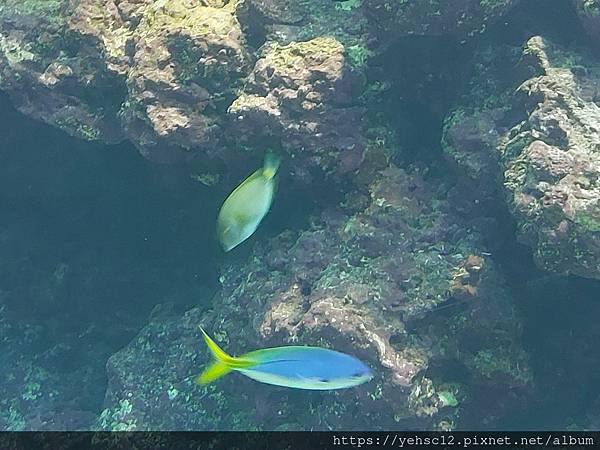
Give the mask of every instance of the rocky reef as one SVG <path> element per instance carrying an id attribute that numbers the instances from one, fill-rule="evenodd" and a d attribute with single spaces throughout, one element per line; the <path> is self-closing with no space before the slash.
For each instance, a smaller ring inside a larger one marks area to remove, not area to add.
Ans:
<path id="1" fill-rule="evenodd" d="M 480 82 L 473 83 L 479 91 L 470 98 L 480 100 L 479 106 L 457 108 L 446 121 L 445 143 L 448 156 L 479 186 L 488 185 L 487 192 L 495 188 L 494 183 L 501 183 L 507 194 L 507 202 L 517 221 L 519 239 L 532 247 L 536 263 L 543 269 L 553 272 L 593 278 L 600 278 L 600 221 L 600 192 L 597 185 L 598 174 L 598 147 L 600 140 L 598 125 L 600 118 L 597 102 L 600 85 L 598 66 L 594 59 L 575 52 L 563 50 L 542 37 L 536 36 L 526 42 L 522 50 L 507 49 L 503 52 L 489 52 L 482 56 L 482 65 L 498 69 L 506 66 L 506 57 L 515 64 L 514 79 L 497 81 L 493 69 L 485 71 L 479 77 L 487 77 L 487 88 L 482 91 Z"/>
<path id="2" fill-rule="evenodd" d="M 543 18 L 541 0 L 461 0 L 456 2 L 360 0 L 5 0 L 0 7 L 0 88 L 21 113 L 72 135 L 39 158 L 41 143 L 2 137 L 0 155 L 0 213 L 21 203 L 34 206 L 13 212 L 0 236 L 0 338 L 0 362 L 11 369 L 0 385 L 0 429 L 198 430 L 465 429 L 517 428 L 539 408 L 555 411 L 553 426 L 597 427 L 597 358 L 585 358 L 600 341 L 592 320 L 600 273 L 600 66 L 597 46 L 599 9 L 597 0 L 557 0 L 551 17 Z M 330 392 L 302 392 L 260 384 L 234 373 L 204 387 L 193 380 L 210 358 L 200 339 L 199 324 L 232 354 L 272 346 L 300 344 L 323 346 L 354 354 L 374 369 L 375 379 L 355 389 Z M 213 240 L 215 214 L 224 195 L 258 165 L 268 147 L 283 157 L 274 209 L 251 241 L 224 255 Z M 576 382 L 589 388 L 593 402 L 574 396 L 569 380 L 577 371 Z M 557 12 L 564 16 L 574 38 L 552 31 Z M 570 407 L 560 412 L 546 392 L 559 391 L 556 402 Z M 29 240 L 42 250 L 31 254 L 20 249 Z M 34 232 L 36 222 L 53 224 L 46 233 Z M 577 346 L 568 360 L 558 356 L 562 348 Z M 73 392 L 78 379 L 92 387 Z M 23 287 L 23 272 L 35 280 Z M 89 224 L 111 222 L 100 231 Z M 19 299 L 36 312 L 29 317 Z"/>
<path id="3" fill-rule="evenodd" d="M 394 5 L 381 2 L 311 0 L 297 3 L 286 0 L 252 1 L 109 1 L 101 3 L 93 0 L 41 2 L 32 0 L 25 2 L 10 1 L 0 8 L 0 69 L 3 73 L 0 84 L 22 112 L 58 127 L 75 136 L 110 143 L 129 139 L 145 157 L 157 162 L 184 162 L 200 169 L 206 183 L 222 175 L 222 163 L 230 164 L 234 157 L 242 166 L 265 142 L 294 157 L 298 181 L 310 184 L 318 173 L 338 180 L 361 164 L 365 143 L 360 131 L 363 110 L 356 101 L 363 89 L 367 60 L 380 52 L 395 35 L 438 35 L 452 33 L 472 35 L 510 10 L 514 1 L 492 2 L 466 1 L 458 7 L 446 11 L 432 3 Z"/>
<path id="4" fill-rule="evenodd" d="M 30 0 L 23 2 L 19 0 L 9 0 L 0 6 L 0 87 L 10 95 L 15 105 L 25 114 L 60 128 L 75 136 L 90 140 L 100 139 L 105 142 L 114 143 L 123 139 L 117 114 L 119 109 L 119 94 L 125 87 L 121 79 L 114 73 L 106 69 L 106 61 L 100 51 L 90 42 L 72 31 L 69 25 L 72 9 L 71 2 L 62 0 L 40 1 Z"/>
<path id="5" fill-rule="evenodd" d="M 344 46 L 337 40 L 330 37 L 319 37 L 307 41 L 284 44 L 274 43 L 264 48 L 262 57 L 258 60 L 240 96 L 233 102 L 228 111 L 236 128 L 246 143 L 259 142 L 266 135 L 275 140 L 294 162 L 292 176 L 307 184 L 314 181 L 314 174 L 321 172 L 340 177 L 358 168 L 362 161 L 366 143 L 361 131 L 361 119 L 365 110 L 358 105 L 352 96 L 361 91 L 361 79 L 348 65 L 344 55 Z"/>
<path id="6" fill-rule="evenodd" d="M 487 414 L 492 422 L 504 413 L 504 408 L 523 399 L 531 379 L 526 355 L 520 344 L 521 324 L 505 283 L 485 252 L 478 237 L 444 209 L 448 204 L 418 176 L 391 166 L 375 171 L 362 196 L 351 195 L 343 203 L 316 216 L 311 227 L 299 233 L 286 232 L 255 249 L 249 261 L 230 265 L 221 276 L 222 288 L 213 301 L 213 311 L 190 310 L 183 318 L 173 318 L 148 325 L 131 345 L 108 360 L 109 382 L 107 405 L 100 422 L 102 429 L 247 429 L 350 429 L 430 427 L 442 429 L 455 427 L 459 417 L 481 407 L 486 400 L 476 394 L 477 386 L 488 386 L 487 401 L 492 390 L 503 400 Z M 300 395 L 280 389 L 275 391 L 235 375 L 207 387 L 194 386 L 193 377 L 210 356 L 200 349 L 198 323 L 212 331 L 224 347 L 235 353 L 254 348 L 302 342 L 355 353 L 377 370 L 377 378 L 367 387 L 341 393 Z M 443 372 L 447 363 L 461 366 L 471 381 Z M 505 391 L 510 389 L 515 397 L 506 398 Z M 237 413 L 224 416 L 221 411 Z"/>
<path id="7" fill-rule="evenodd" d="M 184 162 L 193 167 L 202 167 L 204 181 L 216 178 L 223 164 L 238 157 L 241 167 L 257 146 L 248 130 L 262 130 L 256 139 L 269 141 L 298 161 L 299 179 L 309 179 L 308 169 L 324 173 L 346 172 L 356 168 L 361 161 L 364 144 L 358 134 L 362 111 L 352 105 L 353 96 L 360 93 L 361 81 L 352 71 L 365 62 L 367 52 L 362 43 L 362 35 L 351 37 L 344 31 L 339 39 L 329 35 L 326 25 L 333 28 L 335 22 L 326 22 L 317 5 L 304 5 L 301 12 L 313 15 L 319 30 L 298 35 L 299 42 L 272 30 L 274 39 L 262 45 L 261 56 L 255 57 L 254 41 L 266 33 L 268 25 L 257 20 L 290 22 L 287 3 L 175 1 L 114 2 L 70 1 L 32 2 L 10 2 L 0 8 L 1 51 L 0 55 L 1 85 L 22 112 L 56 126 L 77 137 L 111 143 L 128 139 L 151 161 L 169 163 Z M 331 12 L 349 23 L 352 13 L 331 4 Z"/>

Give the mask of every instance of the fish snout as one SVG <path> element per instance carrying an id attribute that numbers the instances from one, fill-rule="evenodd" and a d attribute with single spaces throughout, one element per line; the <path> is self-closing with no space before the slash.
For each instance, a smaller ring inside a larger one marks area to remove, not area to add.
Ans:
<path id="1" fill-rule="evenodd" d="M 367 366 L 364 366 L 364 368 L 358 371 L 352 375 L 352 379 L 353 379 L 359 383 L 362 383 L 367 382 L 373 379 L 375 375 L 373 371 Z"/>

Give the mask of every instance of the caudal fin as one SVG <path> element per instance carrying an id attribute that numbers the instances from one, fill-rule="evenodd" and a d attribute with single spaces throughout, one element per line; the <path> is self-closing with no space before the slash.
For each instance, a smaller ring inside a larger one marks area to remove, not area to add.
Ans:
<path id="1" fill-rule="evenodd" d="M 199 384 L 206 384 L 211 382 L 229 373 L 232 369 L 223 363 L 218 361 L 212 364 L 205 369 L 201 374 L 196 377 L 196 382 Z"/>
<path id="2" fill-rule="evenodd" d="M 272 179 L 276 174 L 280 164 L 281 160 L 280 156 L 276 152 L 269 150 L 265 156 L 262 172 L 264 177 L 268 179 Z"/>
<path id="3" fill-rule="evenodd" d="M 215 380 L 225 375 L 231 371 L 236 369 L 249 367 L 255 364 L 254 361 L 244 358 L 239 358 L 231 356 L 221 349 L 201 327 L 199 327 L 203 335 L 205 341 L 215 360 L 215 362 L 206 368 L 200 375 L 196 377 L 196 382 L 200 384 L 205 384 Z"/>

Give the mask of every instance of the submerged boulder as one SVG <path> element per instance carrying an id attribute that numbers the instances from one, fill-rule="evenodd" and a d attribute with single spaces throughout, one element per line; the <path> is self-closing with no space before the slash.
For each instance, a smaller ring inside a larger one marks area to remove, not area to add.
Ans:
<path id="1" fill-rule="evenodd" d="M 509 207 L 517 221 L 519 239 L 531 247 L 538 266 L 552 272 L 600 279 L 600 188 L 597 183 L 599 177 L 600 115 L 598 100 L 600 93 L 600 64 L 590 56 L 561 49 L 538 35 L 526 43 L 522 54 L 510 50 L 493 54 L 485 74 L 490 78 L 474 77 L 471 100 L 467 94 L 466 106 L 457 108 L 446 120 L 444 144 L 449 158 L 480 187 L 494 185 L 491 180 L 504 186 Z M 493 67 L 510 65 L 514 63 L 513 76 L 500 82 L 495 76 Z M 475 107 L 470 100 L 479 103 Z M 489 188 L 481 190 L 489 193 Z"/>
<path id="2" fill-rule="evenodd" d="M 0 88 L 8 92 L 16 105 L 21 111 L 61 128 L 74 136 L 111 143 L 128 138 L 150 159 L 164 161 L 181 159 L 177 150 L 212 145 L 211 133 L 219 121 L 217 117 L 224 107 L 219 105 L 229 98 L 248 61 L 248 57 L 243 46 L 243 36 L 233 6 L 210 7 L 201 2 L 109 1 L 101 4 L 93 0 L 36 2 L 11 2 L 0 7 Z"/>
<path id="3" fill-rule="evenodd" d="M 268 135 L 277 139 L 283 149 L 294 160 L 293 169 L 294 176 L 311 181 L 311 170 L 343 175 L 358 168 L 362 161 L 366 142 L 361 130 L 361 119 L 365 109 L 355 105 L 354 96 L 360 93 L 362 87 L 361 80 L 345 61 L 343 45 L 336 39 L 328 37 L 320 37 L 308 41 L 285 44 L 273 44 L 265 47 L 250 76 L 241 95 L 230 106 L 228 112 L 243 140 L 250 141 Z"/>
<path id="4" fill-rule="evenodd" d="M 32 1 L 8 0 L 0 3 L 0 89 L 8 93 L 15 106 L 25 114 L 60 128 L 77 137 L 90 140 L 101 140 L 112 143 L 123 139 L 117 115 L 125 87 L 122 78 L 107 69 L 106 62 L 95 43 L 71 29 L 69 24 L 73 11 L 74 2 L 67 0 Z"/>
<path id="5" fill-rule="evenodd" d="M 20 2 L 8 0 L 0 8 L 0 89 L 6 90 L 21 111 L 58 127 L 79 138 L 114 143 L 128 138 L 150 160 L 167 163 L 185 162 L 202 180 L 236 178 L 246 171 L 248 163 L 262 157 L 265 147 L 275 147 L 294 159 L 293 177 L 305 185 L 325 177 L 340 182 L 361 165 L 366 141 L 363 130 L 365 75 L 368 61 L 396 35 L 470 33 L 484 29 L 486 23 L 508 11 L 516 1 L 481 2 L 465 1 L 451 11 L 431 2 L 387 4 L 374 0 L 333 2 L 329 0 L 288 1 L 178 0 L 110 0 L 101 4 L 94 0 L 53 0 L 45 2 Z M 218 174 L 224 162 L 231 174 Z M 383 30 L 386 39 L 377 39 Z"/>
<path id="6" fill-rule="evenodd" d="M 101 41 L 110 63 L 126 79 L 127 93 L 119 113 L 126 136 L 139 148 L 142 154 L 150 159 L 162 162 L 177 161 L 184 157 L 182 150 L 210 151 L 221 140 L 219 131 L 220 117 L 245 71 L 250 58 L 244 47 L 244 39 L 240 25 L 236 18 L 234 2 L 218 7 L 206 6 L 200 1 L 141 2 L 120 4 L 112 8 L 98 7 L 97 3 L 82 1 L 74 25 L 79 31 L 98 37 Z"/>
<path id="7" fill-rule="evenodd" d="M 317 168 L 321 174 L 344 174 L 360 165 L 365 141 L 360 134 L 362 110 L 355 106 L 362 87 L 360 74 L 367 58 L 365 21 L 356 11 L 337 8 L 331 1 L 319 0 L 295 6 L 312 24 L 287 33 L 273 26 L 296 22 L 287 2 L 185 1 L 128 0 L 99 3 L 94 0 L 35 2 L 9 1 L 0 6 L 0 89 L 7 91 L 20 111 L 58 127 L 76 137 L 113 143 L 128 138 L 148 160 L 167 163 L 183 162 L 212 180 L 224 162 L 235 177 L 247 169 L 248 162 L 264 155 L 265 142 L 288 153 L 298 162 L 295 174 L 305 181 L 311 178 L 307 171 Z M 253 50 L 260 56 L 254 66 Z M 342 21 L 353 27 L 337 27 Z"/>

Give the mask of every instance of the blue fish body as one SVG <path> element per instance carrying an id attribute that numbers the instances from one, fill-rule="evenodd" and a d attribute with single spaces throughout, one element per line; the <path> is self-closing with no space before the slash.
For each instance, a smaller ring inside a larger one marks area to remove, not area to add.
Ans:
<path id="1" fill-rule="evenodd" d="M 291 388 L 317 390 L 325 390 L 349 388 L 366 382 L 373 378 L 373 373 L 368 366 L 353 356 L 325 348 L 305 346 L 289 346 L 263 349 L 250 352 L 238 357 L 228 355 L 203 331 L 205 340 L 217 360 L 198 377 L 197 381 L 202 384 L 212 381 L 233 370 L 237 371 L 257 381 L 269 384 Z"/>
<path id="2" fill-rule="evenodd" d="M 256 365 L 238 371 L 251 378 L 264 383 L 295 388 L 319 390 L 339 389 L 355 386 L 369 380 L 373 377 L 371 369 L 355 357 L 336 351 L 324 348 L 304 346 L 290 346 L 260 350 L 243 355 L 243 357 L 258 361 Z"/>

